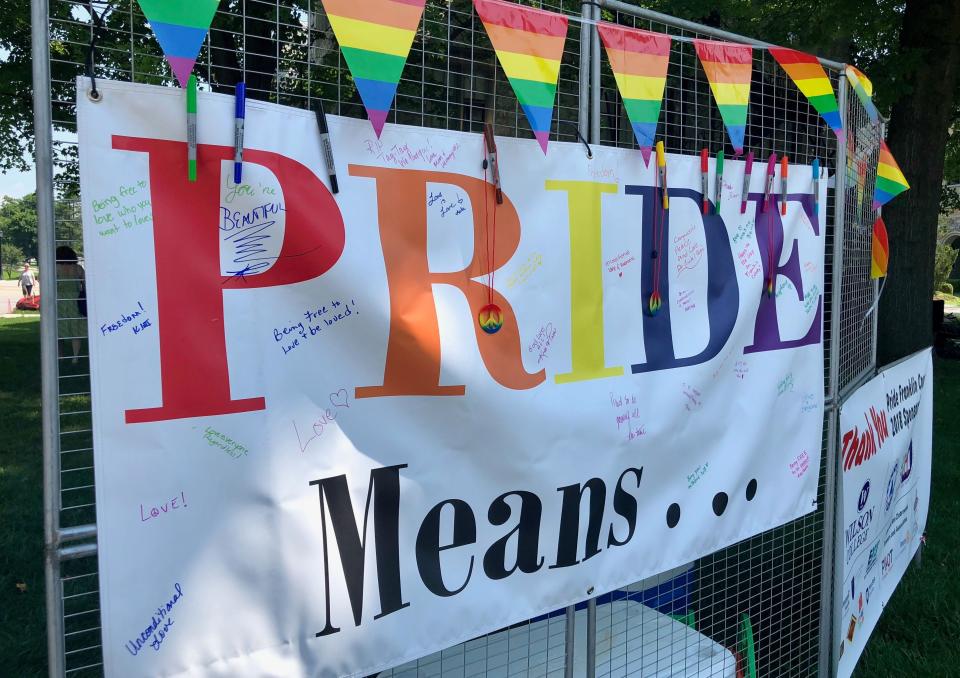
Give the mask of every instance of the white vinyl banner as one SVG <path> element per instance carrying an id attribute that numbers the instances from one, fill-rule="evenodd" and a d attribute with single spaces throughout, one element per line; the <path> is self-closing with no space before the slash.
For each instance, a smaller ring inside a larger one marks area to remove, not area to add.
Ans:
<path id="1" fill-rule="evenodd" d="M 842 533 L 839 539 L 843 566 L 843 585 L 835 600 L 839 601 L 839 677 L 847 678 L 851 675 L 884 607 L 904 574 L 920 543 L 926 523 L 930 493 L 932 458 L 933 379 L 931 349 L 926 349 L 884 370 L 853 393 L 842 406 L 840 412 L 842 487 Z"/>
<path id="2" fill-rule="evenodd" d="M 755 163 L 748 196 L 742 196 L 744 162 L 726 161 L 719 214 L 712 194 L 704 212 L 698 156 L 667 155 L 667 210 L 651 166 L 635 150 L 595 147 L 590 160 L 582 144 L 551 142 L 545 155 L 534 139 L 496 139 L 503 202 L 498 201 L 481 135 L 389 124 L 378 139 L 367 120 L 329 117 L 335 167 L 326 167 L 313 112 L 249 100 L 241 183 L 233 183 L 233 97 L 200 92 L 197 180 L 189 181 L 184 90 L 97 81 L 104 98 L 92 103 L 78 83 L 80 155 L 92 380 L 104 662 L 109 676 L 362 676 L 658 573 L 808 513 L 815 508 L 823 416 L 822 338 L 825 177 L 815 198 L 811 166 L 793 165 L 784 187 L 777 167 L 765 202 L 767 164 Z"/>

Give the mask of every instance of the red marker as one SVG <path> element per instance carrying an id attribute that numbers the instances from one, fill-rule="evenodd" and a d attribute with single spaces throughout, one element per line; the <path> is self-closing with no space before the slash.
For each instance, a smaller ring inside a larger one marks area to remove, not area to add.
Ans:
<path id="1" fill-rule="evenodd" d="M 708 161 L 708 148 L 703 148 L 701 152 L 702 193 L 702 208 L 704 216 L 708 214 L 708 176 L 709 172 Z"/>
<path id="2" fill-rule="evenodd" d="M 786 215 L 787 209 L 787 190 L 788 168 L 788 156 L 784 155 L 781 160 L 781 192 L 782 196 L 781 211 L 781 215 Z"/>

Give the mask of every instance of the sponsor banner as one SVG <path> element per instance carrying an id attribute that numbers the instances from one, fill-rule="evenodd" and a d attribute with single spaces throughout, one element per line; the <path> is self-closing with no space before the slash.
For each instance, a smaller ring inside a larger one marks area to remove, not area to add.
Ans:
<path id="1" fill-rule="evenodd" d="M 857 390 L 840 408 L 840 442 L 842 527 L 839 541 L 844 583 L 838 596 L 840 626 L 838 632 L 839 677 L 850 676 L 883 609 L 906 570 L 920 543 L 928 514 L 932 453 L 932 351 L 928 348 L 884 370 Z"/>
<path id="2" fill-rule="evenodd" d="M 249 100 L 241 184 L 233 183 L 233 98 L 204 92 L 198 97 L 198 178 L 188 182 L 184 93 L 178 89 L 100 82 L 101 102 L 78 96 L 81 175 L 91 355 L 104 658 L 108 676 L 363 676 L 680 565 L 815 509 L 823 415 L 823 231 L 808 168 L 790 171 L 786 210 L 764 205 L 764 177 L 757 171 L 741 215 L 742 161 L 726 162 L 721 212 L 703 214 L 699 157 L 668 155 L 669 210 L 663 211 L 654 172 L 635 151 L 595 146 L 589 160 L 581 144 L 552 143 L 545 155 L 534 140 L 496 139 L 503 203 L 497 203 L 480 135 L 386 124 L 379 140 L 367 122 L 330 116 L 334 168 L 325 166 L 313 113 Z M 328 191 L 328 170 L 335 170 L 340 191 Z M 655 290 L 663 301 L 655 314 L 647 303 Z"/>

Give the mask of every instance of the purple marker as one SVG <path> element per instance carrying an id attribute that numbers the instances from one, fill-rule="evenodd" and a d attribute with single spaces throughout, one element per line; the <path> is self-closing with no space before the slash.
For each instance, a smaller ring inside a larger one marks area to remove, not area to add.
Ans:
<path id="1" fill-rule="evenodd" d="M 243 139 L 244 134 L 245 112 L 245 82 L 240 82 L 236 84 L 235 93 L 235 130 L 234 149 L 235 153 L 234 160 L 234 180 L 235 184 L 240 184 L 242 179 Z"/>

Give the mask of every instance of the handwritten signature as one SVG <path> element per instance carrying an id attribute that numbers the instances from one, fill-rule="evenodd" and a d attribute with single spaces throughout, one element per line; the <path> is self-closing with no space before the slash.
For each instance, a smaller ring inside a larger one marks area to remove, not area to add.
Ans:
<path id="1" fill-rule="evenodd" d="M 135 639 L 126 643 L 126 648 L 131 655 L 136 656 L 145 645 L 149 644 L 155 651 L 159 651 L 174 622 L 170 614 L 176 604 L 183 596 L 182 588 L 180 583 L 176 583 L 174 587 L 175 591 L 174 596 L 164 604 L 156 608 L 155 612 L 151 617 L 150 623 Z"/>
<path id="2" fill-rule="evenodd" d="M 305 440 L 302 439 L 299 430 L 295 421 L 292 422 L 298 442 L 301 453 L 303 453 L 312 441 L 322 436 L 328 425 L 335 421 L 339 413 L 337 410 L 350 408 L 349 399 L 349 393 L 346 388 L 342 388 L 328 396 L 332 408 L 325 408 L 321 415 L 315 419 L 310 428 L 314 434 Z"/>

